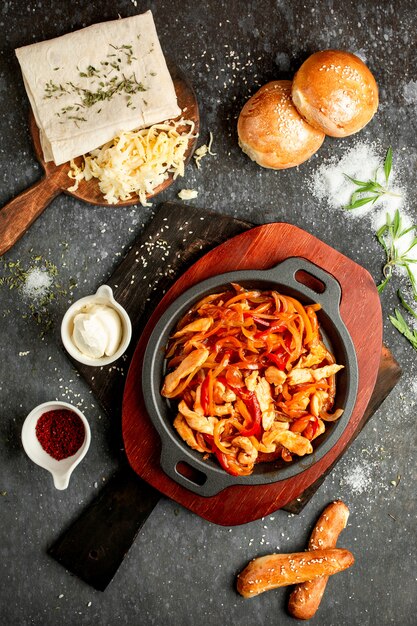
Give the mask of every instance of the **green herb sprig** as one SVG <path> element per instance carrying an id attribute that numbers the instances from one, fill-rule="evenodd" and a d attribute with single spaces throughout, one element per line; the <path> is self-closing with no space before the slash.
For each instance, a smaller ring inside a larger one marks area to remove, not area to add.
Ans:
<path id="1" fill-rule="evenodd" d="M 400 267 L 406 272 L 412 288 L 413 299 L 417 302 L 417 281 L 411 268 L 413 264 L 417 263 L 417 259 L 410 256 L 410 252 L 417 246 L 417 226 L 403 227 L 403 221 L 400 212 L 397 208 L 392 218 L 387 212 L 385 222 L 376 233 L 377 240 L 384 249 L 386 257 L 383 269 L 383 279 L 377 287 L 379 293 L 382 293 L 392 278 L 394 267 Z M 343 208 L 351 210 L 370 203 L 375 204 L 379 198 L 385 195 L 400 197 L 389 189 L 389 181 L 391 173 L 393 160 L 393 151 L 391 145 L 387 151 L 383 166 L 385 181 L 385 186 L 378 182 L 378 169 L 375 173 L 373 180 L 361 181 L 345 175 L 347 179 L 354 183 L 358 187 L 352 195 L 349 204 Z M 389 316 L 390 321 L 397 330 L 409 341 L 413 348 L 417 351 L 417 330 L 410 326 L 399 309 L 395 307 L 394 314 Z M 399 289 L 397 293 L 401 305 L 408 314 L 417 319 L 417 311 L 405 299 Z M 409 241 L 404 245 L 404 236 L 414 233 Z"/>
<path id="2" fill-rule="evenodd" d="M 406 321 L 398 309 L 394 309 L 395 316 L 391 315 L 389 319 L 394 326 L 411 344 L 416 351 L 417 349 L 417 329 L 412 329 Z M 403 308 L 413 317 L 417 320 L 417 311 L 413 309 L 411 305 L 406 301 L 400 290 L 398 290 L 397 294 Z M 417 301 L 417 294 L 415 288 L 415 282 L 413 288 L 414 296 L 414 300 Z"/>
<path id="3" fill-rule="evenodd" d="M 51 79 L 45 85 L 44 99 L 58 99 L 67 94 L 74 95 L 77 100 L 71 105 L 63 107 L 55 114 L 65 120 L 72 120 L 78 128 L 80 122 L 86 122 L 87 118 L 82 114 L 83 110 L 88 109 L 103 101 L 112 99 L 116 94 L 126 95 L 126 105 L 134 109 L 132 105 L 132 96 L 140 92 L 146 92 L 147 89 L 142 82 L 138 81 L 134 72 L 127 76 L 124 71 L 137 58 L 133 52 L 133 46 L 126 44 L 119 46 L 108 44 L 115 51 L 106 55 L 106 59 L 100 62 L 98 68 L 90 65 L 84 70 L 77 69 L 80 78 L 90 78 L 90 88 L 86 88 L 83 84 L 68 82 L 61 84 L 55 82 Z M 101 107 L 95 112 L 100 113 Z M 157 75 L 151 71 L 152 76 Z"/>
<path id="4" fill-rule="evenodd" d="M 386 262 L 383 268 L 384 278 L 377 288 L 381 294 L 390 280 L 395 266 L 404 268 L 411 283 L 413 298 L 417 303 L 417 282 L 411 269 L 411 265 L 417 262 L 416 258 L 410 258 L 409 253 L 417 244 L 417 227 L 413 225 L 407 228 L 403 228 L 402 223 L 402 219 L 399 210 L 397 209 L 392 219 L 387 213 L 385 224 L 377 231 L 376 236 L 379 242 L 384 249 L 386 254 Z M 415 350 L 417 350 L 417 329 L 411 328 L 399 309 L 395 307 L 394 314 L 389 316 L 390 321 L 393 325 L 410 343 Z M 399 289 L 397 293 L 401 305 L 408 314 L 417 319 L 417 312 L 406 300 Z M 399 243 L 402 237 L 413 231 L 415 232 L 411 242 L 402 253 L 399 249 Z"/>
<path id="5" fill-rule="evenodd" d="M 53 325 L 53 313 L 50 306 L 52 302 L 57 301 L 59 297 L 65 297 L 72 296 L 72 292 L 77 286 L 77 281 L 70 277 L 67 287 L 58 280 L 58 269 L 56 265 L 48 259 L 44 258 L 40 255 L 33 255 L 30 260 L 29 266 L 26 270 L 22 265 L 20 260 L 7 262 L 1 259 L 0 260 L 0 289 L 17 290 L 23 289 L 31 270 L 38 269 L 47 274 L 52 279 L 51 284 L 45 292 L 36 297 L 34 301 L 24 300 L 24 306 L 26 311 L 22 313 L 22 319 L 32 318 L 40 327 L 40 336 L 43 338 Z M 5 317 L 10 314 L 11 311 L 3 309 L 0 313 Z M 62 244 L 66 250 L 68 245 Z"/>
<path id="6" fill-rule="evenodd" d="M 397 197 L 401 197 L 400 194 L 393 193 L 389 188 L 389 180 L 392 167 L 393 153 L 391 145 L 387 151 L 383 166 L 385 181 L 385 186 L 380 183 L 377 179 L 378 175 L 378 170 L 375 172 L 374 179 L 363 181 L 353 178 L 345 174 L 345 177 L 357 186 L 357 189 L 352 193 L 349 204 L 343 207 L 347 210 L 352 210 L 370 203 L 374 204 L 382 197 L 386 195 Z"/>
<path id="7" fill-rule="evenodd" d="M 395 316 L 391 315 L 390 314 L 389 318 L 394 327 L 407 339 L 415 350 L 417 350 L 417 329 L 411 329 L 398 309 L 395 309 Z M 411 309 L 412 313 L 416 313 Z"/>
<path id="8" fill-rule="evenodd" d="M 399 210 L 396 209 L 393 219 L 387 212 L 386 221 L 377 232 L 376 236 L 379 242 L 384 249 L 386 254 L 386 261 L 383 268 L 383 272 L 384 278 L 377 288 L 379 293 L 382 293 L 391 278 L 394 267 L 403 267 L 406 271 L 412 285 L 414 294 L 417 294 L 417 286 L 410 265 L 417 262 L 417 259 L 410 258 L 409 253 L 417 244 L 417 236 L 414 236 L 410 245 L 402 253 L 399 248 L 399 242 L 407 234 L 416 229 L 414 225 L 404 229 L 402 225 L 402 219 Z"/>

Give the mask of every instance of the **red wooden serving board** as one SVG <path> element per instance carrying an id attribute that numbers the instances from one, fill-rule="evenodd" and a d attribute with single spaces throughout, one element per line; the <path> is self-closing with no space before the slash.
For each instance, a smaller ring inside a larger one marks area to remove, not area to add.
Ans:
<path id="1" fill-rule="evenodd" d="M 382 321 L 380 301 L 373 279 L 365 269 L 308 233 L 290 224 L 274 223 L 254 228 L 231 239 L 208 253 L 179 278 L 158 305 L 142 334 L 131 363 L 124 392 L 122 426 L 126 453 L 133 470 L 149 483 L 167 496 L 209 521 L 224 525 L 242 524 L 270 514 L 296 498 L 322 476 L 353 438 L 372 394 L 380 365 L 382 344 Z M 292 256 L 304 257 L 334 276 L 339 281 L 342 290 L 341 315 L 350 333 L 356 349 L 359 372 L 359 382 L 357 400 L 349 423 L 339 441 L 320 461 L 298 476 L 268 485 L 229 487 L 215 496 L 208 498 L 194 494 L 171 479 L 163 472 L 159 464 L 160 448 L 159 437 L 146 412 L 141 387 L 141 370 L 144 353 L 149 336 L 156 322 L 169 305 L 190 286 L 219 273 L 245 269 L 267 269 Z"/>

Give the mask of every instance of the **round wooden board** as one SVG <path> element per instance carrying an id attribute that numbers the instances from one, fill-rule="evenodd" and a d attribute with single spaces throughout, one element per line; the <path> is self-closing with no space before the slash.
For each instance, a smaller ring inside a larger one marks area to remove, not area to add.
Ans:
<path id="1" fill-rule="evenodd" d="M 99 188 L 97 179 L 80 182 L 78 190 L 70 193 L 67 188 L 73 184 L 68 176 L 69 162 L 58 166 L 51 162 L 45 163 L 41 145 L 39 131 L 32 113 L 29 122 L 30 131 L 33 141 L 35 153 L 45 172 L 45 176 L 31 187 L 22 192 L 6 204 L 0 211 L 0 257 L 4 254 L 20 239 L 53 199 L 63 192 L 94 205 L 122 207 L 140 203 L 137 195 L 133 195 L 131 199 L 112 205 L 106 202 Z M 195 127 L 195 137 L 190 139 L 186 153 L 185 164 L 189 162 L 196 146 L 199 129 L 199 114 L 198 103 L 193 88 L 181 70 L 174 63 L 167 63 L 173 79 L 179 106 L 185 119 L 193 120 Z M 148 194 L 147 199 L 152 198 L 169 187 L 174 182 L 172 173 L 162 184 L 155 188 L 152 194 Z M 78 157 L 80 165 L 82 157 Z M 184 130 L 189 131 L 188 125 Z"/>
<path id="2" fill-rule="evenodd" d="M 281 223 L 274 223 L 254 228 L 229 240 L 211 251 L 184 273 L 163 298 L 151 317 L 140 339 L 131 363 L 126 383 L 123 404 L 123 434 L 126 453 L 131 466 L 137 474 L 164 494 L 209 521 L 224 525 L 237 525 L 268 515 L 292 501 L 324 474 L 353 437 L 371 396 L 375 384 L 381 357 L 382 339 L 382 317 L 379 297 L 373 279 L 365 269 L 308 233 L 293 225 Z M 347 428 L 334 447 L 317 463 L 300 475 L 268 485 L 229 487 L 215 496 L 207 498 L 195 494 L 170 479 L 162 470 L 159 463 L 160 449 L 159 437 L 146 412 L 141 389 L 141 370 L 144 352 L 150 333 L 162 313 L 180 294 L 193 285 L 218 273 L 246 269 L 267 269 L 291 256 L 304 257 L 333 275 L 340 283 L 342 290 L 340 312 L 354 343 L 357 355 L 359 372 L 359 386 L 356 404 Z"/>

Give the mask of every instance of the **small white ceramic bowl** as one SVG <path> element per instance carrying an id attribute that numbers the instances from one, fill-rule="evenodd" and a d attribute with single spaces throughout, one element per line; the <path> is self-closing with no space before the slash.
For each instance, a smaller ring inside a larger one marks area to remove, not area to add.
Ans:
<path id="1" fill-rule="evenodd" d="M 32 410 L 27 417 L 24 422 L 21 435 L 22 443 L 26 453 L 32 461 L 52 474 L 55 487 L 60 490 L 67 489 L 71 475 L 76 466 L 80 463 L 86 454 L 90 445 L 91 437 L 91 431 L 87 420 L 81 411 L 77 408 L 68 403 L 51 401 L 39 405 Z M 85 430 L 85 435 L 84 442 L 76 453 L 72 456 L 58 461 L 49 455 L 42 447 L 36 436 L 36 425 L 41 415 L 49 411 L 61 409 L 70 410 L 77 414 L 83 422 Z"/>
<path id="2" fill-rule="evenodd" d="M 61 324 L 61 336 L 63 344 L 68 353 L 76 360 L 83 364 L 96 367 L 110 364 L 119 359 L 126 350 L 131 340 L 132 332 L 131 322 L 128 313 L 114 298 L 112 290 L 108 285 L 101 285 L 94 295 L 84 297 L 72 304 L 65 314 Z M 85 305 L 101 304 L 109 306 L 116 310 L 122 322 L 122 338 L 118 349 L 112 356 L 108 356 L 96 359 L 85 355 L 80 352 L 72 340 L 73 326 L 73 321 L 75 316 Z"/>

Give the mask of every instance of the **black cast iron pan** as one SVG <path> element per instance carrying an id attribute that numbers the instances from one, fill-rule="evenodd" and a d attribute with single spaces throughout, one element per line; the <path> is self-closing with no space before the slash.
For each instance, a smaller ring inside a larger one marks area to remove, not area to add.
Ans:
<path id="1" fill-rule="evenodd" d="M 340 285 L 334 277 L 306 259 L 293 257 L 266 271 L 237 271 L 212 277 L 192 287 L 179 297 L 163 314 L 152 332 L 145 352 L 142 379 L 143 393 L 148 414 L 160 436 L 162 445 L 161 456 L 161 467 L 169 477 L 188 489 L 200 495 L 209 497 L 215 495 L 225 488 L 237 484 L 253 485 L 266 484 L 288 479 L 301 473 L 316 463 L 331 449 L 341 436 L 349 421 L 355 404 L 358 385 L 358 366 L 353 342 L 341 318 L 339 308 L 341 297 Z M 175 406 L 160 395 L 166 369 L 165 350 L 169 337 L 177 323 L 197 301 L 209 294 L 224 290 L 231 282 L 238 283 L 246 288 L 271 289 L 296 298 L 304 304 L 316 302 L 321 304 L 321 310 L 317 313 L 324 342 L 335 356 L 336 362 L 345 366 L 337 375 L 337 389 L 334 407 L 344 409 L 343 415 L 335 422 L 326 424 L 326 431 L 313 442 L 314 452 L 310 455 L 298 458 L 290 463 L 278 462 L 258 463 L 250 476 L 236 477 L 227 473 L 213 459 L 203 460 L 203 455 L 191 449 L 177 434 L 172 424 L 176 414 Z M 184 463 L 195 471 L 198 480 L 194 480 L 178 468 Z M 305 283 L 314 284 L 313 288 Z"/>

